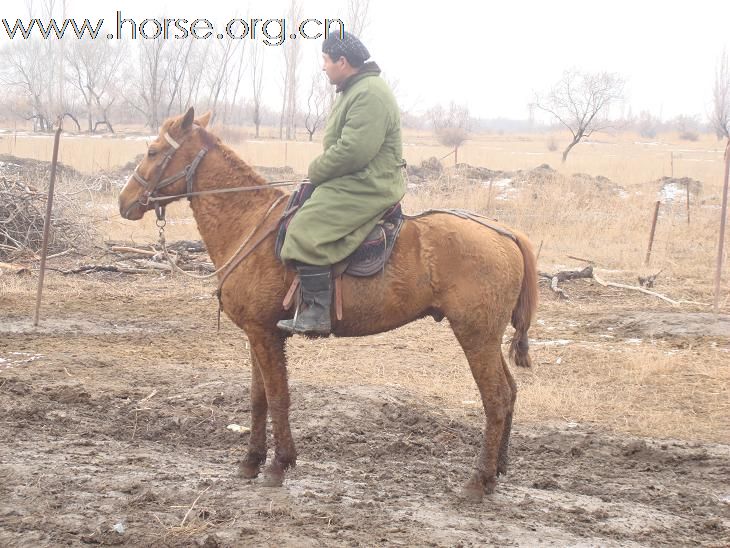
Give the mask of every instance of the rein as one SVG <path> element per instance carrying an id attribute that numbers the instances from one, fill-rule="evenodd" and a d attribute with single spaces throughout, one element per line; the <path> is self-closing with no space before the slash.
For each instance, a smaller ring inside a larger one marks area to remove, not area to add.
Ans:
<path id="1" fill-rule="evenodd" d="M 294 180 L 274 181 L 266 184 L 260 185 L 237 187 L 199 191 L 191 191 L 183 194 L 164 196 L 151 196 L 147 198 L 149 204 L 151 201 L 152 203 L 166 200 L 212 194 L 219 194 L 235 192 L 260 190 L 263 189 L 297 185 L 296 184 L 309 181 L 306 179 L 301 180 Z"/>

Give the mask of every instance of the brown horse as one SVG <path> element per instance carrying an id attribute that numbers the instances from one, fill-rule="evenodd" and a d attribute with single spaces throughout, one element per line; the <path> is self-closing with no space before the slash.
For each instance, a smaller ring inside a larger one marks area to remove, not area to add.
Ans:
<path id="1" fill-rule="evenodd" d="M 441 212 L 406 220 L 384 273 L 370 278 L 342 278 L 343 320 L 332 319 L 334 336 L 363 336 L 388 331 L 429 315 L 438 321 L 446 317 L 465 354 L 480 392 L 486 417 L 482 447 L 472 474 L 462 493 L 476 500 L 495 489 L 497 475 L 505 473 L 516 388 L 500 347 L 509 320 L 515 329 L 509 355 L 518 366 L 530 367 L 527 333 L 537 304 L 537 276 L 535 256 L 526 237 L 512 230 L 515 240 L 470 220 Z M 289 424 L 290 399 L 285 352 L 286 334 L 276 328 L 277 321 L 292 316 L 281 305 L 295 274 L 275 259 L 273 229 L 285 208 L 285 192 L 265 185 L 266 181 L 206 129 L 209 113 L 195 121 L 192 107 L 182 116 L 168 119 L 118 198 L 122 217 L 137 221 L 150 209 L 187 195 L 200 232 L 214 264 L 219 267 L 235 254 L 251 231 L 269 236 L 251 239 L 249 253 L 227 277 L 221 291 L 222 308 L 229 318 L 245 332 L 250 344 L 252 368 L 251 395 L 251 432 L 248 451 L 241 465 L 241 476 L 254 479 L 267 459 L 266 418 L 270 413 L 275 443 L 274 459 L 264 473 L 265 485 L 282 485 L 286 470 L 295 465 L 296 452 Z M 228 193 L 212 193 L 208 190 L 251 188 Z"/>

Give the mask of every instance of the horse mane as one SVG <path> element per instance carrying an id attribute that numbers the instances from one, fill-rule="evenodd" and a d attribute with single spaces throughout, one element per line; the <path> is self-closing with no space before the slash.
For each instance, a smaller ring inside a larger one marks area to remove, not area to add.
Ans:
<path id="1" fill-rule="evenodd" d="M 216 147 L 221 153 L 223 159 L 227 161 L 229 165 L 239 176 L 243 176 L 254 180 L 256 184 L 263 184 L 267 181 L 259 174 L 232 149 L 227 145 L 217 136 L 201 126 L 198 126 L 199 130 L 199 134 L 204 145 L 210 150 Z"/>

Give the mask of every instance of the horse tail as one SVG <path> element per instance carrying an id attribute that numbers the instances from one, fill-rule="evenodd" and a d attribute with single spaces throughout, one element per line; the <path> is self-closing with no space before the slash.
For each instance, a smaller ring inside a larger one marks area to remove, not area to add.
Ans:
<path id="1" fill-rule="evenodd" d="M 524 271 L 521 288 L 515 307 L 512 312 L 511 323 L 515 330 L 509 350 L 509 357 L 518 367 L 531 367 L 532 363 L 529 354 L 528 332 L 537 307 L 538 295 L 538 285 L 537 262 L 533 249 L 528 239 L 523 235 L 516 235 L 515 241 L 522 254 L 524 266 Z"/>

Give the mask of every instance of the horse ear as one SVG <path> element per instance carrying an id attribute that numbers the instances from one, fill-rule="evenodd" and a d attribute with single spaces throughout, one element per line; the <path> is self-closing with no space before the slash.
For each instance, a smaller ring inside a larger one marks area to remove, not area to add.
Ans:
<path id="1" fill-rule="evenodd" d="M 196 120 L 197 124 L 206 129 L 208 125 L 212 116 L 212 112 L 208 111 L 203 115 Z"/>
<path id="2" fill-rule="evenodd" d="M 194 108 L 191 106 L 188 110 L 184 116 L 181 125 L 181 129 L 186 130 L 191 127 L 194 120 Z"/>

